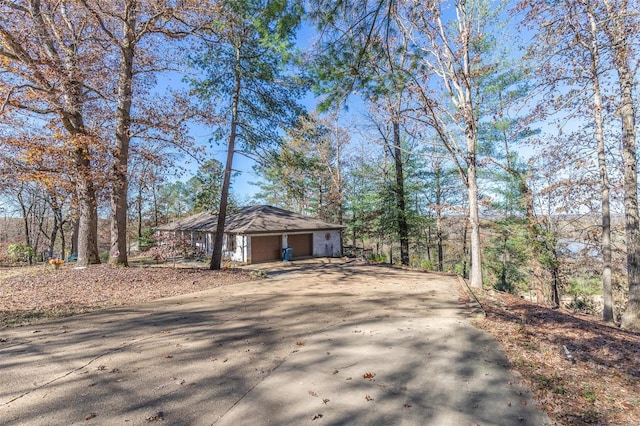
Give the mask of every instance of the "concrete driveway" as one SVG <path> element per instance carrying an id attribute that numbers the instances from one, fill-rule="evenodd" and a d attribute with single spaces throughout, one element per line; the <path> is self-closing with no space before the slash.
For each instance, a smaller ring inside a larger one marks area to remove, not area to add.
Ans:
<path id="1" fill-rule="evenodd" d="M 478 313 L 473 306 L 459 303 L 459 284 L 455 278 L 337 260 L 319 260 L 263 266 L 271 278 L 119 309 L 113 309 L 31 327 L 0 330 L 0 425 L 64 425 L 69 424 L 144 425 L 158 421 L 165 425 L 517 425 L 549 425 L 549 419 L 536 409 L 529 393 L 509 371 L 505 358 L 494 338 L 470 325 L 468 320 Z"/>

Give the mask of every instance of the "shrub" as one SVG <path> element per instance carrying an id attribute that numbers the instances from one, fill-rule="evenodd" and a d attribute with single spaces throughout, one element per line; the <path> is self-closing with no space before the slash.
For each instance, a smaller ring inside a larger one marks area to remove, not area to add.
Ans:
<path id="1" fill-rule="evenodd" d="M 599 310 L 592 298 L 587 296 L 574 296 L 572 301 L 567 305 L 567 308 L 577 312 L 593 315 L 599 314 Z"/>
<path id="2" fill-rule="evenodd" d="M 368 260 L 375 263 L 385 263 L 387 262 L 387 258 L 385 254 L 377 254 L 373 253 L 368 256 Z"/>
<path id="3" fill-rule="evenodd" d="M 147 252 L 150 255 L 158 262 L 167 260 L 171 258 L 179 257 L 190 258 L 196 258 L 202 255 L 203 252 L 200 248 L 192 246 L 186 238 L 170 236 L 164 236 L 166 237 L 159 238 L 156 246 L 150 248 Z"/>
<path id="4" fill-rule="evenodd" d="M 420 265 L 420 268 L 425 270 L 430 271 L 434 270 L 434 267 L 431 261 L 427 260 L 423 260 Z"/>
<path id="5" fill-rule="evenodd" d="M 147 251 L 151 248 L 157 246 L 157 241 L 153 229 L 149 228 L 144 231 L 141 237 L 138 238 L 138 250 L 142 252 Z"/>
<path id="6" fill-rule="evenodd" d="M 9 255 L 13 262 L 28 262 L 30 258 L 32 258 L 36 254 L 34 249 L 32 247 L 19 244 L 10 244 L 7 249 L 7 254 Z"/>
<path id="7" fill-rule="evenodd" d="M 602 293 L 602 284 L 600 278 L 578 277 L 571 277 L 568 282 L 569 285 L 566 291 L 570 294 L 574 296 L 587 295 L 594 295 Z"/>

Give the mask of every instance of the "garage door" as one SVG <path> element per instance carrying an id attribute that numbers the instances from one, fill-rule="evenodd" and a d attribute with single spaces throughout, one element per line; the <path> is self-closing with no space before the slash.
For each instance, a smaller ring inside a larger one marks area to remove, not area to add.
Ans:
<path id="1" fill-rule="evenodd" d="M 266 236 L 252 237 L 251 242 L 251 262 L 254 263 L 278 260 L 281 260 L 281 236 L 276 235 L 274 236 Z"/>
<path id="2" fill-rule="evenodd" d="M 296 234 L 294 235 L 288 235 L 288 246 L 292 249 L 292 253 L 293 257 L 313 256 L 313 234 Z"/>

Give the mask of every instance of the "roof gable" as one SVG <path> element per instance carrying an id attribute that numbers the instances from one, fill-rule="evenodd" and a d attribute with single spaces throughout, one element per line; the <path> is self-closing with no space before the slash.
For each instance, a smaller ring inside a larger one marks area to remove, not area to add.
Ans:
<path id="1" fill-rule="evenodd" d="M 158 227 L 158 230 L 163 231 L 175 231 L 179 230 L 202 231 L 207 231 L 214 232 L 217 226 L 217 217 L 207 212 L 197 213 L 197 214 L 180 219 L 163 226 Z"/>

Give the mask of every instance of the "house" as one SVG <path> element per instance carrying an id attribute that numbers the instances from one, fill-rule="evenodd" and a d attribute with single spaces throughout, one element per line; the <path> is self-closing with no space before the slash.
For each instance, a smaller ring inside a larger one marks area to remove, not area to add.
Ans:
<path id="1" fill-rule="evenodd" d="M 342 239 L 341 231 L 345 226 L 328 223 L 321 220 L 268 205 L 245 207 L 238 213 L 227 217 L 225 225 L 225 234 L 223 238 L 223 255 L 242 263 L 257 263 L 282 259 L 283 249 L 291 249 L 292 258 L 309 257 L 334 257 L 341 256 Z M 217 224 L 217 217 L 208 213 L 200 213 L 158 228 L 159 233 L 169 233 L 183 237 L 208 254 L 212 252 L 215 232 Z"/>

